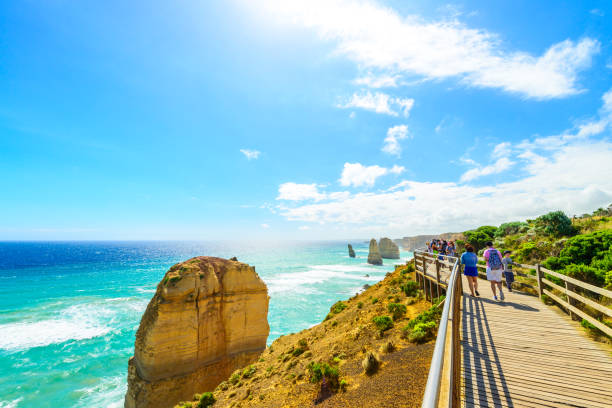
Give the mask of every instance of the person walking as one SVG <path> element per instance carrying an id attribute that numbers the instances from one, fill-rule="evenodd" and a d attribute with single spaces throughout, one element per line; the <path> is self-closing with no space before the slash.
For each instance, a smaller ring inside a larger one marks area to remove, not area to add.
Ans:
<path id="1" fill-rule="evenodd" d="M 498 300 L 496 291 L 496 287 L 499 288 L 499 294 L 500 300 L 504 300 L 504 295 L 502 289 L 502 279 L 503 269 L 502 256 L 499 250 L 495 249 L 492 242 L 488 241 L 486 244 L 487 249 L 485 250 L 483 255 L 486 261 L 486 268 L 487 280 L 489 280 L 491 284 L 491 288 L 494 296 L 494 300 Z"/>
<path id="2" fill-rule="evenodd" d="M 466 246 L 466 252 L 463 253 L 461 257 L 461 264 L 465 265 L 464 270 L 464 274 L 467 278 L 472 297 L 479 296 L 477 278 L 478 280 L 478 271 L 477 267 L 478 257 L 474 252 L 474 248 L 468 244 Z"/>

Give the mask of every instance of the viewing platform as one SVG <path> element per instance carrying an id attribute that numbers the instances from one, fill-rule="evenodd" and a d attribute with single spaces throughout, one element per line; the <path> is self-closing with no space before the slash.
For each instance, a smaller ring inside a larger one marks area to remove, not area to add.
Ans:
<path id="1" fill-rule="evenodd" d="M 431 254 L 415 251 L 414 259 L 418 280 L 428 299 L 434 299 L 441 294 L 447 294 L 422 407 L 591 407 L 612 408 L 612 348 L 589 338 L 576 319 L 585 319 L 610 336 L 612 330 L 578 307 L 579 302 L 612 317 L 612 310 L 584 295 L 586 291 L 593 292 L 599 297 L 612 298 L 612 292 L 587 284 L 535 265 L 517 265 L 526 270 L 536 270 L 535 275 L 526 272 L 514 271 L 522 279 L 514 285 L 525 289 L 508 292 L 504 284 L 504 301 L 495 301 L 488 281 L 479 278 L 478 297 L 470 297 L 467 280 L 462 274 L 458 260 L 450 256 L 441 261 Z M 566 314 L 559 308 L 548 306 L 540 299 L 544 294 L 570 314 Z M 565 288 L 551 281 L 551 277 L 563 280 Z"/>

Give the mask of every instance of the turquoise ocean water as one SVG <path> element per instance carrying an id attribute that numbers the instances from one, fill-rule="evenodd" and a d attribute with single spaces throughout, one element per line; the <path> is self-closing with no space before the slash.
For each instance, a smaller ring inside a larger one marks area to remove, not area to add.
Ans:
<path id="1" fill-rule="evenodd" d="M 379 281 L 398 261 L 386 260 L 384 267 L 367 265 L 367 243 L 353 242 L 358 258 L 349 258 L 345 242 L 257 243 L 151 242 L 17 243 L 0 243 L 0 408 L 33 407 L 122 407 L 126 386 L 127 359 L 133 354 L 134 336 L 143 312 L 164 272 L 173 264 L 197 255 L 228 257 L 237 256 L 239 260 L 253 265 L 268 287 L 270 298 L 269 321 L 271 328 L 268 344 L 281 335 L 299 331 L 321 322 L 335 301 L 352 296 L 365 284 Z M 402 259 L 407 259 L 412 253 L 402 252 Z"/>

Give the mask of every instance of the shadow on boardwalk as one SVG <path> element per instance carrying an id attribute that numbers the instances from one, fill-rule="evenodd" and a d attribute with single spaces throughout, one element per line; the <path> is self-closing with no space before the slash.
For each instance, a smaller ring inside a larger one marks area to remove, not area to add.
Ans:
<path id="1" fill-rule="evenodd" d="M 499 302 L 493 300 L 490 285 L 485 281 L 480 281 L 479 290 L 482 296 L 474 298 L 464 291 L 462 306 L 461 350 L 462 354 L 462 405 L 466 407 L 508 408 L 521 407 L 585 407 L 612 408 L 612 389 L 610 381 L 612 377 L 612 356 L 609 349 L 588 339 L 577 324 L 568 317 L 543 304 L 537 297 L 520 292 L 506 293 L 506 300 Z M 464 289 L 468 288 L 465 279 Z"/>
<path id="2" fill-rule="evenodd" d="M 463 332 L 462 338 L 472 340 L 463 344 L 463 351 L 465 395 L 466 405 L 476 405 L 484 407 L 513 406 L 510 395 L 499 359 L 495 350 L 490 326 L 482 302 L 495 302 L 489 299 L 475 298 L 464 295 L 463 304 L 462 328 Z M 490 345 L 492 352 L 488 353 L 484 345 Z M 494 377 L 485 374 L 494 372 L 498 375 Z M 514 308 L 520 305 L 512 304 Z M 505 306 L 511 306 L 511 304 L 505 304 Z"/>

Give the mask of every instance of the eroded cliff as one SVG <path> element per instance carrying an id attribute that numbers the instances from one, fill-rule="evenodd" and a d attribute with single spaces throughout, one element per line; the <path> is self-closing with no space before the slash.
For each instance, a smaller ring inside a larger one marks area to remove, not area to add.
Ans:
<path id="1" fill-rule="evenodd" d="M 370 240 L 368 258 L 367 262 L 370 264 L 375 265 L 382 265 L 383 263 L 382 258 L 380 254 L 377 242 L 374 238 Z"/>
<path id="2" fill-rule="evenodd" d="M 385 237 L 380 239 L 379 244 L 379 251 L 382 258 L 391 259 L 399 259 L 400 257 L 399 246 L 390 239 Z"/>
<path id="3" fill-rule="evenodd" d="M 236 369 L 254 361 L 265 348 L 269 330 L 267 319 L 268 301 L 267 287 L 251 266 L 240 262 L 211 257 L 197 257 L 171 267 L 159 285 L 143 316 L 136 335 L 135 352 L 128 365 L 128 389 L 125 400 L 125 408 L 166 408 L 172 406 L 179 400 L 191 398 L 194 393 L 213 389 Z"/>

